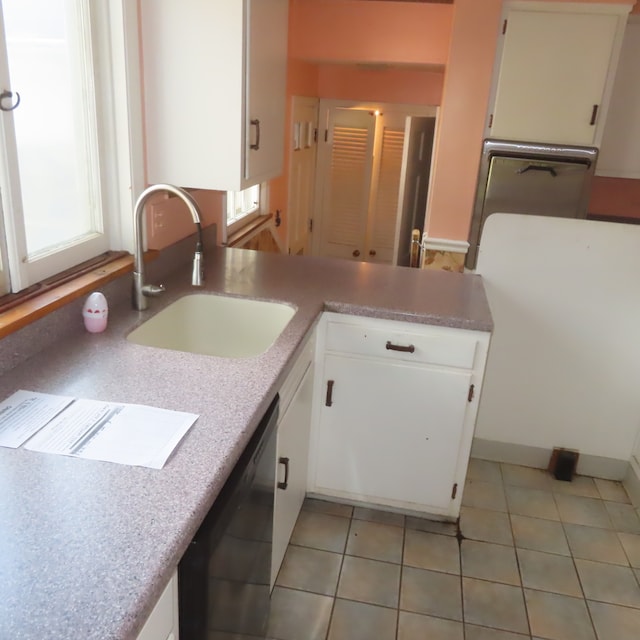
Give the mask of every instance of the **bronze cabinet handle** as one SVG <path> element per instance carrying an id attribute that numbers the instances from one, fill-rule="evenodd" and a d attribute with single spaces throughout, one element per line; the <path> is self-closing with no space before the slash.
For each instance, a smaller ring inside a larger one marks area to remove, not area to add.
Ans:
<path id="1" fill-rule="evenodd" d="M 415 346 L 411 344 L 406 346 L 400 345 L 395 344 L 390 341 L 386 341 L 386 349 L 395 351 L 411 353 L 415 353 Z"/>

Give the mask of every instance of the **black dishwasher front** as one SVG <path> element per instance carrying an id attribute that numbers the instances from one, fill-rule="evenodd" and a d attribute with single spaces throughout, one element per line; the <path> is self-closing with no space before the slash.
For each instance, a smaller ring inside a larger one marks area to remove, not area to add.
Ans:
<path id="1" fill-rule="evenodd" d="M 179 591 L 179 627 L 181 640 L 206 640 L 216 632 L 247 635 L 255 638 L 265 637 L 269 612 L 276 445 L 276 428 L 279 398 L 277 394 L 260 424 L 185 553 L 178 567 Z"/>

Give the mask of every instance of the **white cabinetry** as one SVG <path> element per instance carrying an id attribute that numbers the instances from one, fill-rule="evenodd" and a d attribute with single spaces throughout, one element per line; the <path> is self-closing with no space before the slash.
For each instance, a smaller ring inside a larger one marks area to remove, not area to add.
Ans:
<path id="1" fill-rule="evenodd" d="M 629 5 L 615 5 L 576 3 L 514 2 L 507 6 L 496 64 L 493 106 L 490 110 L 487 137 L 540 142 L 599 146 L 602 134 Z"/>
<path id="2" fill-rule="evenodd" d="M 189 187 L 225 190 L 239 190 L 280 175 L 283 166 L 287 46 L 288 0 L 225 0 L 221 2 L 205 2 L 198 0 L 141 0 L 142 42 L 147 155 L 147 176 L 149 183 L 167 182 Z"/>
<path id="3" fill-rule="evenodd" d="M 489 340 L 487 333 L 326 313 L 320 324 L 309 484 L 310 492 L 351 501 L 363 502 L 454 518 L 458 515 L 471 444 Z"/>
<path id="4" fill-rule="evenodd" d="M 312 333 L 280 391 L 280 417 L 277 436 L 277 467 L 275 496 L 271 583 L 273 587 L 295 524 L 306 494 L 309 439 L 313 390 L 313 370 L 312 363 L 315 344 L 315 333 Z"/>
<path id="5" fill-rule="evenodd" d="M 178 585 L 177 574 L 175 572 L 151 613 L 137 639 L 138 640 L 179 640 L 178 609 Z"/>
<path id="6" fill-rule="evenodd" d="M 600 176 L 640 179 L 640 77 L 638 73 L 638 64 L 640 60 L 640 15 L 630 16 L 626 28 L 610 105 L 606 122 L 596 170 L 596 174 Z"/>

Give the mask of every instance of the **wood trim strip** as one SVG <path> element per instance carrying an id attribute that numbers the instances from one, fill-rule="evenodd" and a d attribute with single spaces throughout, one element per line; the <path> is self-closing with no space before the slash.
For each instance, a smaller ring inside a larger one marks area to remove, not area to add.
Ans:
<path id="1" fill-rule="evenodd" d="M 69 281 L 28 300 L 0 314 L 0 338 L 5 337 L 56 310 L 68 303 L 123 275 L 133 271 L 133 256 L 126 255 Z M 155 258 L 158 252 L 146 252 L 145 261 Z"/>
<path id="2" fill-rule="evenodd" d="M 272 220 L 274 214 L 270 214 L 258 217 L 253 220 L 233 234 L 227 239 L 227 247 L 233 247 L 243 243 L 249 237 L 261 229 L 266 227 L 268 223 Z"/>

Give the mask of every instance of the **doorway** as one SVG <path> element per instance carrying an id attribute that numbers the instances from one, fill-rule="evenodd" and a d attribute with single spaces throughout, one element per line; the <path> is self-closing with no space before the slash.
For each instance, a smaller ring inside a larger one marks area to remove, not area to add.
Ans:
<path id="1" fill-rule="evenodd" d="M 388 264 L 404 264 L 404 245 L 408 247 L 412 224 L 419 224 L 422 234 L 430 170 L 431 153 L 437 108 L 386 104 L 358 104 L 332 100 L 320 100 L 320 129 L 318 146 L 314 212 L 314 229 L 312 251 L 314 255 Z M 415 154 L 416 142 L 420 137 L 422 146 L 421 163 L 408 163 Z M 407 178 L 409 186 L 405 188 Z"/>

